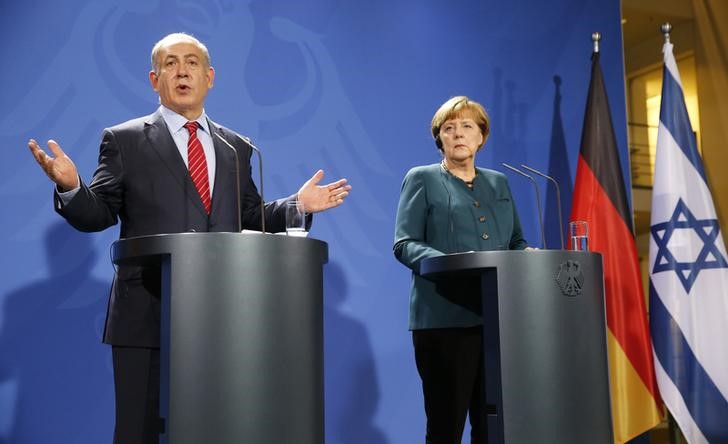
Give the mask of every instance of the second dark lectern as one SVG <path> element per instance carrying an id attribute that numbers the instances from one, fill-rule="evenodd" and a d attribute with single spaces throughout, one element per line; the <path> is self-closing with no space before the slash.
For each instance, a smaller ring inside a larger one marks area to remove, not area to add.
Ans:
<path id="1" fill-rule="evenodd" d="M 222 443 L 289 443 L 322 444 L 324 439 L 323 372 L 323 265 L 328 259 L 327 244 L 317 240 L 257 233 L 182 233 L 124 239 L 113 244 L 112 259 L 117 265 L 160 265 L 162 276 L 161 365 L 160 416 L 165 419 L 166 431 L 160 437 L 160 442 L 177 444 Z"/>
<path id="2" fill-rule="evenodd" d="M 490 443 L 556 443 L 563 444 L 600 443 L 609 444 L 613 443 L 607 356 L 602 258 L 596 253 L 555 250 L 531 251 L 487 251 L 452 254 L 424 260 L 421 265 L 421 274 L 443 285 L 460 285 L 469 280 L 475 283 L 475 294 L 464 296 L 482 299 L 485 357 L 486 399 L 488 406 L 488 434 Z"/>

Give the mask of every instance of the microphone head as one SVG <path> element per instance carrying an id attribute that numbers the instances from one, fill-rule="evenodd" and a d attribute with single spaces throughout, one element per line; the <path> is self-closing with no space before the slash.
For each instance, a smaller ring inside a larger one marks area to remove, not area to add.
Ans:
<path id="1" fill-rule="evenodd" d="M 260 150 L 258 148 L 252 141 L 249 137 L 238 135 L 238 136 L 255 151 L 259 153 L 260 153 Z"/>
<path id="2" fill-rule="evenodd" d="M 234 131 L 231 131 L 237 138 L 241 140 L 254 150 L 260 153 L 260 150 L 255 145 L 249 137 L 245 136 L 242 135 Z"/>

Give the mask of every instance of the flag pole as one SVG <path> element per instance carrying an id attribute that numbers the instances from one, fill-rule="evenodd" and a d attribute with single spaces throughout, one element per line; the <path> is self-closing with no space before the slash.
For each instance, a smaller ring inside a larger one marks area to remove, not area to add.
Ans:
<path id="1" fill-rule="evenodd" d="M 683 442 L 684 438 L 672 414 L 669 409 L 665 409 L 667 414 L 667 418 L 669 441 L 672 444 L 677 444 Z M 670 33 L 673 26 L 668 22 L 666 22 L 660 26 L 660 30 L 664 37 L 665 43 L 668 44 L 670 43 Z"/>
<path id="2" fill-rule="evenodd" d="M 667 415 L 668 435 L 670 444 L 677 444 L 685 441 L 685 439 L 672 414 L 669 409 L 665 409 Z M 668 22 L 666 22 L 660 26 L 660 30 L 664 37 L 665 43 L 668 44 L 670 43 L 670 33 L 672 29 L 672 25 Z"/>
<path id="3" fill-rule="evenodd" d="M 604 79 L 600 63 L 600 41 L 603 34 L 592 32 L 591 76 L 587 96 L 570 220 L 585 220 L 592 226 L 598 226 L 590 236 L 590 248 L 604 257 L 605 309 L 607 320 L 610 369 L 609 373 L 612 398 L 612 417 L 615 442 L 625 442 L 651 429 L 660 423 L 659 396 L 655 379 L 652 353 L 642 283 L 625 178 L 621 168 L 620 154 L 609 107 Z M 610 205 L 611 211 L 603 211 L 602 204 Z"/>
<path id="4" fill-rule="evenodd" d="M 601 39 L 601 34 L 598 32 L 594 32 L 591 36 L 593 43 L 593 53 L 599 53 L 599 42 Z"/>
<path id="5" fill-rule="evenodd" d="M 660 29 L 663 34 L 665 39 L 665 43 L 670 43 L 670 34 L 672 27 L 672 26 L 668 21 L 660 26 Z"/>

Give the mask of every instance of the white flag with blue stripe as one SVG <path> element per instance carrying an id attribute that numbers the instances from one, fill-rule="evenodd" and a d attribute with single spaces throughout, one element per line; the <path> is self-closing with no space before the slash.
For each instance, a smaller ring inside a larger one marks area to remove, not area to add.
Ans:
<path id="1" fill-rule="evenodd" d="M 686 109 L 682 87 L 670 42 L 664 45 L 664 70 L 653 189 L 649 262 L 650 270 L 650 323 L 657 380 L 661 396 L 689 443 L 728 443 L 728 260 L 718 220 Z"/>

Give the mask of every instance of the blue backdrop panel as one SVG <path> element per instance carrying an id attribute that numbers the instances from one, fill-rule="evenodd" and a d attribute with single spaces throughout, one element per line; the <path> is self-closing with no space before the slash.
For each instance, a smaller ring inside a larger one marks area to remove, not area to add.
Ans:
<path id="1" fill-rule="evenodd" d="M 326 431 L 329 444 L 422 442 L 424 433 L 422 399 L 407 326 L 409 273 L 391 255 L 395 211 L 402 177 L 414 165 L 438 162 L 440 158 L 429 135 L 429 122 L 437 106 L 453 95 L 466 94 L 483 103 L 490 112 L 494 129 L 478 164 L 503 170 L 499 163 L 527 164 L 562 178 L 564 217 L 568 216 L 589 76 L 592 31 L 602 32 L 602 62 L 626 178 L 628 174 L 619 0 L 529 0 L 335 1 L 331 0 L 191 1 L 72 0 L 48 2 L 33 1 L 0 3 L 0 39 L 6 43 L 0 79 L 0 139 L 5 157 L 0 166 L 2 277 L 0 284 L 0 443 L 110 443 L 113 424 L 113 387 L 109 348 L 99 343 L 112 269 L 107 252 L 119 230 L 84 235 L 68 227 L 52 210 L 52 187 L 26 150 L 27 138 L 56 139 L 77 164 L 83 178 L 89 180 L 96 165 L 101 129 L 154 110 L 159 102 L 147 80 L 150 48 L 163 34 L 183 30 L 207 42 L 218 77 L 205 107 L 212 118 L 251 137 L 265 153 L 265 197 L 274 198 L 292 193 L 320 167 L 328 180 L 346 176 L 355 189 L 344 206 L 317 216 L 310 235 L 330 243 L 330 262 L 326 267 Z M 528 239 L 537 247 L 540 242 L 533 188 L 526 180 L 508 173 Z M 551 247 L 558 244 L 554 195 L 540 179 Z"/>

